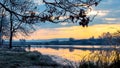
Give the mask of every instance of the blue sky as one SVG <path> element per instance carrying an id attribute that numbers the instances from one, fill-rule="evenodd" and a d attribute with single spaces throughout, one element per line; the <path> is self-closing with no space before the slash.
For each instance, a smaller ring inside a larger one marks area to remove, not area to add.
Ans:
<path id="1" fill-rule="evenodd" d="M 93 21 L 89 23 L 89 27 L 85 28 L 82 27 L 77 24 L 69 23 L 70 24 L 64 23 L 60 23 L 56 24 L 47 22 L 48 23 L 39 23 L 41 24 L 37 27 L 41 29 L 39 29 L 26 39 L 46 39 L 61 38 L 72 38 L 70 37 L 77 39 L 84 39 L 89 38 L 93 36 L 96 38 L 98 38 L 101 34 L 105 32 L 109 32 L 113 33 L 117 31 L 118 30 L 120 30 L 120 0 L 102 0 L 102 1 L 97 7 L 93 8 L 92 12 L 91 13 L 91 14 L 95 14 L 95 13 L 99 12 L 98 14 Z M 35 0 L 38 4 L 39 2 L 39 7 L 40 11 L 45 9 L 45 8 L 41 2 L 41 0 Z"/>
<path id="2" fill-rule="evenodd" d="M 115 24 L 120 22 L 120 0 L 103 0 L 96 8 L 96 10 L 100 11 L 99 10 L 104 12 L 105 11 L 106 11 L 106 15 L 101 17 L 98 15 L 94 21 L 94 22 L 91 23 L 96 24 Z"/>
<path id="3" fill-rule="evenodd" d="M 101 2 L 98 6 L 93 9 L 93 11 L 98 12 L 100 12 L 98 14 L 92 22 L 91 21 L 89 25 L 92 26 L 90 25 L 104 24 L 118 24 L 120 20 L 120 0 L 104 0 L 102 1 Z M 45 24 L 40 24 L 42 25 L 41 28 L 45 28 L 43 27 L 47 28 L 51 28 L 62 27 L 77 26 L 79 25 L 77 24 L 71 24 L 73 23 L 68 24 L 64 23 L 60 24 L 62 23 L 57 24 L 49 23 L 43 23 Z M 41 2 L 43 1 L 41 0 L 36 0 L 37 2 L 38 4 L 39 2 L 39 8 L 40 10 L 44 10 L 44 8 L 45 8 Z"/>

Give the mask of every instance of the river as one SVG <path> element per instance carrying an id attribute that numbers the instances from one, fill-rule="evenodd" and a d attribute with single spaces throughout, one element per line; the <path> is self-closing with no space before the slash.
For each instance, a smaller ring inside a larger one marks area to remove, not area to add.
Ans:
<path id="1" fill-rule="evenodd" d="M 104 60 L 106 56 L 109 56 L 109 58 L 114 56 L 114 51 L 115 49 L 120 50 L 120 46 L 112 46 L 114 45 L 110 46 L 92 45 L 93 46 L 89 45 L 31 45 L 31 48 L 27 48 L 27 50 L 33 51 L 37 51 L 43 54 L 50 55 L 58 56 L 71 61 L 78 62 L 82 61 L 83 60 L 96 60 L 99 58 L 93 58 L 96 56 L 102 56 L 104 62 L 105 61 L 109 62 L 111 61 L 106 60 L 108 59 Z M 113 59 L 114 61 L 114 58 Z M 112 62 L 112 59 L 111 60 Z"/>

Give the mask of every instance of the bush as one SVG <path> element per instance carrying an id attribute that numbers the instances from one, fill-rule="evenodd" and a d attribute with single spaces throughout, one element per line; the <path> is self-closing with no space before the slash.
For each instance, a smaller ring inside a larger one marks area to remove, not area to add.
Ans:
<path id="1" fill-rule="evenodd" d="M 82 61 L 82 62 L 79 63 L 79 68 L 119 68 L 120 66 L 120 53 L 118 51 L 114 50 L 114 51 L 103 52 L 99 52 L 91 53 L 89 56 L 85 56 Z"/>
<path id="2" fill-rule="evenodd" d="M 38 51 L 34 51 L 32 52 L 28 52 L 30 53 L 26 54 L 26 58 L 27 57 L 32 60 L 38 60 L 41 55 L 42 57 L 41 53 L 37 52 Z"/>

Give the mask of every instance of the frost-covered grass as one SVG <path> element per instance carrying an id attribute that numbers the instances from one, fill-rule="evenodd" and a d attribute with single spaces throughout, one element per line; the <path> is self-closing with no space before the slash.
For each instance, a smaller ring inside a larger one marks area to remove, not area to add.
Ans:
<path id="1" fill-rule="evenodd" d="M 4 48 L 5 49 L 1 48 L 0 49 L 0 68 L 29 68 L 33 67 L 38 68 L 36 67 L 40 68 L 40 66 L 43 66 L 47 68 L 48 67 L 62 67 L 62 66 L 51 59 L 52 58 L 47 55 L 43 55 L 40 53 L 36 51 L 31 52 L 27 52 L 23 49 L 19 48 L 10 49 L 12 50 L 8 49 Z"/>
<path id="2" fill-rule="evenodd" d="M 98 51 L 94 52 L 89 55 L 84 57 L 80 62 L 79 64 L 73 65 L 75 67 L 72 67 L 72 63 L 71 63 L 67 60 L 63 59 L 59 57 L 53 56 L 44 55 L 39 52 L 35 51 L 25 51 L 25 49 L 19 48 L 8 49 L 4 48 L 0 48 L 0 68 L 119 68 L 120 66 L 120 53 L 116 51 L 110 51 L 106 52 Z M 68 63 L 67 65 L 63 65 L 59 63 L 63 63 L 64 64 Z M 55 61 L 60 61 L 58 62 Z M 54 61 L 53 59 L 54 57 Z"/>

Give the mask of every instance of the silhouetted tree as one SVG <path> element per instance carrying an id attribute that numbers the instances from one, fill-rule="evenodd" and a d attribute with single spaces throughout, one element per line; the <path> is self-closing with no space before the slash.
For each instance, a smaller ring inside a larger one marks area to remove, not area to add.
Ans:
<path id="1" fill-rule="evenodd" d="M 79 23 L 80 26 L 81 24 L 84 28 L 85 26 L 87 27 L 90 21 L 92 21 L 96 15 L 94 15 L 90 20 L 90 17 L 88 15 L 89 11 L 90 13 L 92 9 L 92 6 L 97 6 L 100 2 L 102 0 L 54 0 L 50 1 L 48 0 L 44 0 L 42 1 L 46 4 L 47 10 L 46 9 L 45 14 L 47 11 L 48 15 L 46 15 L 46 19 L 45 20 L 43 19 L 41 19 L 45 22 L 47 18 L 47 20 L 48 20 L 52 22 L 57 23 L 62 22 L 60 23 L 64 22 L 68 22 Z"/>
<path id="2" fill-rule="evenodd" d="M 113 33 L 113 37 L 114 41 L 116 44 L 116 45 L 120 45 L 120 30 L 116 31 L 118 32 Z"/>
<path id="3" fill-rule="evenodd" d="M 4 36 L 8 37 L 8 36 L 10 37 L 10 41 L 9 48 L 12 48 L 12 42 L 13 36 L 17 35 L 17 31 L 18 32 L 22 34 L 28 35 L 31 31 L 34 31 L 33 24 L 33 20 L 34 20 L 38 18 L 36 18 L 34 19 L 33 16 L 34 15 L 36 14 L 34 13 L 33 13 L 35 9 L 32 2 L 34 1 L 28 0 L 21 0 L 23 1 L 17 0 L 3 0 L 1 1 L 0 2 L 0 8 L 1 6 L 0 10 L 2 11 L 3 9 L 4 11 L 0 13 L 2 14 L 1 17 L 2 15 L 1 19 L 1 23 L 2 25 L 1 24 L 1 29 L 2 31 L 1 30 L 0 32 L 1 33 L 3 30 L 4 32 Z M 6 15 L 7 19 L 3 21 L 3 12 L 5 17 Z M 2 22 L 7 22 L 7 28 L 6 26 L 2 26 L 3 25 L 4 25 L 6 24 Z M 26 18 L 26 20 L 24 19 L 23 21 L 23 18 Z M 7 29 L 4 28 L 6 27 Z"/>
<path id="4" fill-rule="evenodd" d="M 33 0 L 1 0 L 0 3 L 0 10 L 2 9 L 6 10 L 4 12 L 7 17 L 9 28 L 9 33 L 10 31 L 9 37 L 10 35 L 10 43 L 9 47 L 12 48 L 12 39 L 16 32 L 17 34 L 17 32 L 28 35 L 29 32 L 34 31 L 34 27 L 33 29 L 32 25 L 39 21 L 41 22 L 45 22 L 48 21 L 53 23 L 68 22 L 78 23 L 84 27 L 89 25 L 88 24 L 88 23 L 93 20 L 95 16 L 94 15 L 91 21 L 90 18 L 87 14 L 92 11 L 92 6 L 97 6 L 100 2 L 102 0 L 53 0 L 51 1 L 47 0 L 43 0 L 43 2 L 46 6 L 46 9 L 44 11 L 37 14 L 36 15 L 36 11 L 33 11 L 37 9 L 37 7 L 33 2 Z M 1 19 L 2 21 L 2 18 Z"/>
<path id="5" fill-rule="evenodd" d="M 8 30 L 10 29 L 7 28 L 8 26 L 7 16 L 6 16 L 4 8 L 1 7 L 0 10 L 0 45 L 2 45 L 2 42 L 3 38 L 2 40 L 3 36 L 7 36 L 8 33 L 9 35 Z"/>
<path id="6" fill-rule="evenodd" d="M 103 43 L 108 45 L 108 44 L 112 45 L 113 43 L 113 37 L 111 33 L 109 32 L 105 32 L 107 33 L 103 33 L 100 37 L 99 35 L 99 38 L 104 40 L 104 42 Z"/>
<path id="7" fill-rule="evenodd" d="M 104 33 L 100 36 L 98 37 L 100 38 L 104 40 L 105 40 L 106 45 L 107 44 L 112 44 L 110 45 L 114 44 L 119 45 L 120 43 L 120 31 L 115 31 L 117 32 L 111 33 L 110 32 Z"/>
<path id="8" fill-rule="evenodd" d="M 1 9 L 0 14 L 1 12 L 0 17 L 0 45 L 2 45 L 2 32 L 3 22 L 2 24 L 4 16 L 3 11 L 5 10 Z"/>

